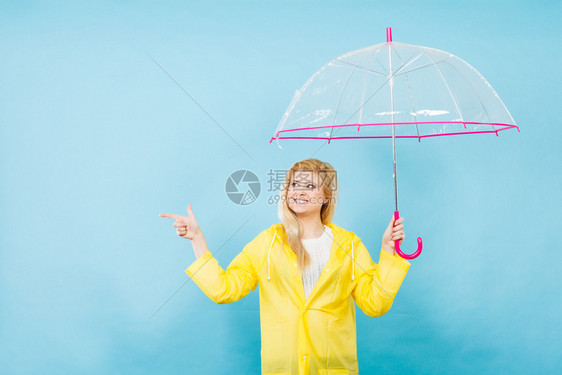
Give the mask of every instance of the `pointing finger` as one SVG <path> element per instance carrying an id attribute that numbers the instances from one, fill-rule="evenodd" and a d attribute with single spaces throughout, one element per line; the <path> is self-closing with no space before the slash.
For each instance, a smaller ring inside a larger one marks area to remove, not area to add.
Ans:
<path id="1" fill-rule="evenodd" d="M 161 217 L 165 217 L 177 220 L 180 220 L 182 216 L 174 214 L 166 213 L 162 213 L 158 215 Z"/>

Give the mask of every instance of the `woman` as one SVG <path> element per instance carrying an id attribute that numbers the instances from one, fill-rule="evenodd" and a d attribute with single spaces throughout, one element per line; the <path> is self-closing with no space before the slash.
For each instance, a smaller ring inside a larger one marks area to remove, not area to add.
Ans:
<path id="1" fill-rule="evenodd" d="M 176 220 L 174 224 L 178 235 L 191 240 L 197 258 L 185 271 L 210 299 L 219 304 L 237 301 L 256 288 L 259 282 L 262 374 L 308 374 L 358 374 L 356 342 L 355 302 L 367 316 L 380 316 L 387 312 L 411 264 L 396 254 L 394 240 L 404 240 L 403 218 L 392 219 L 383 236 L 379 263 L 374 263 L 360 238 L 352 232 L 339 227 L 331 222 L 335 210 L 338 191 L 336 173 L 331 165 L 315 159 L 307 159 L 294 164 L 288 172 L 281 190 L 278 211 L 282 223 L 273 225 L 248 243 L 224 271 L 208 249 L 203 235 L 189 205 L 187 217 L 171 214 L 159 214 Z"/>

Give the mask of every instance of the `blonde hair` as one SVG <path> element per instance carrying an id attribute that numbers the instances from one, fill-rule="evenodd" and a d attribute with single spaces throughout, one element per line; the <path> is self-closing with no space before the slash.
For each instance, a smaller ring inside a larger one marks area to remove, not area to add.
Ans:
<path id="1" fill-rule="evenodd" d="M 326 200 L 321 208 L 320 215 L 322 225 L 331 222 L 335 212 L 338 189 L 336 171 L 331 164 L 316 159 L 310 158 L 295 163 L 287 173 L 284 184 L 281 188 L 278 210 L 278 214 L 284 229 L 283 244 L 288 243 L 290 247 L 296 255 L 298 264 L 301 271 L 307 267 L 310 263 L 310 257 L 305 249 L 301 239 L 303 232 L 303 227 L 294 211 L 288 205 L 287 195 L 289 187 L 295 173 L 304 171 L 317 173 L 320 178 L 321 187 Z"/>

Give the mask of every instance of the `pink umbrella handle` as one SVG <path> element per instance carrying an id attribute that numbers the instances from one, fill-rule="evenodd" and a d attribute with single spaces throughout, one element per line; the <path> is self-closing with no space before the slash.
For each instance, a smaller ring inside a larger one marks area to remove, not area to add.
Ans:
<path id="1" fill-rule="evenodd" d="M 395 241 L 395 249 L 399 256 L 405 259 L 413 259 L 419 256 L 422 250 L 423 246 L 422 240 L 421 237 L 417 237 L 418 246 L 417 251 L 412 254 L 406 254 L 401 251 L 399 242 L 401 241 L 399 240 Z M 394 214 L 395 221 L 399 219 L 399 211 L 395 211 Z"/>

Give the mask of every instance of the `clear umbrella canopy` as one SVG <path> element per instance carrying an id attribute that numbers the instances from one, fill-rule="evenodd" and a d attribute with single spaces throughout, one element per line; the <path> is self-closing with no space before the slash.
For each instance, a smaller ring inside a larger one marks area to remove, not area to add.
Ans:
<path id="1" fill-rule="evenodd" d="M 426 137 L 486 133 L 495 133 L 512 128 L 519 129 L 505 106 L 495 91 L 479 72 L 463 60 L 449 53 L 432 48 L 392 42 L 391 30 L 387 27 L 387 42 L 350 52 L 334 59 L 320 69 L 297 91 L 270 141 L 284 139 L 320 139 L 329 141 L 337 139 L 378 138 L 392 138 L 394 167 L 395 203 L 395 221 L 399 218 L 395 138 L 421 139 Z M 409 256 L 400 250 L 399 241 L 395 241 L 396 252 L 403 258 L 410 259 L 417 257 L 422 251 L 422 239 L 418 237 L 418 250 Z"/>
<path id="2" fill-rule="evenodd" d="M 412 138 L 420 140 L 425 137 L 480 133 L 494 133 L 511 128 L 517 128 L 513 119 L 496 92 L 481 74 L 465 61 L 450 53 L 431 48 L 389 41 L 347 53 L 330 61 L 311 77 L 295 95 L 271 139 L 322 139 L 327 140 L 353 138 L 391 138 L 394 124 L 395 138 Z"/>

